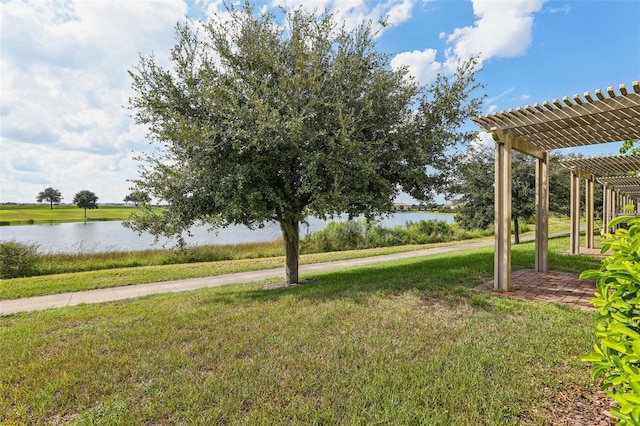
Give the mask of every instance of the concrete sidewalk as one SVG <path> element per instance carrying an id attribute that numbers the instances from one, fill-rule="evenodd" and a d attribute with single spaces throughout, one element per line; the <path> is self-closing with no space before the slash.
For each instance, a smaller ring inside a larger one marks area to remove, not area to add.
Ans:
<path id="1" fill-rule="evenodd" d="M 261 270 L 198 278 L 142 284 L 59 294 L 0 301 L 0 316 L 23 312 L 41 311 L 45 309 L 76 305 L 86 303 L 98 303 L 128 299 L 155 294 L 185 291 L 208 287 L 254 282 L 272 278 L 283 277 L 283 268 Z M 393 254 L 314 264 L 300 265 L 299 275 L 315 272 L 342 269 L 394 260 L 433 255 L 437 254 L 474 249 L 494 246 L 492 240 L 432 248 L 427 249 Z"/>

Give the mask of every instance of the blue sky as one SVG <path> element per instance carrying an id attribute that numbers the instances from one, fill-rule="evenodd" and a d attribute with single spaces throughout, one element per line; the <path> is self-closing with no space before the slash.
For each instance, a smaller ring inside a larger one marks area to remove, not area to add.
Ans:
<path id="1" fill-rule="evenodd" d="M 174 42 L 173 28 L 179 20 L 204 18 L 221 9 L 220 0 L 88 0 L 48 1 L 0 0 L 0 202 L 35 202 L 36 194 L 50 185 L 62 191 L 64 202 L 70 202 L 76 192 L 86 189 L 96 192 L 100 202 L 121 202 L 138 172 L 136 154 L 150 149 L 145 129 L 135 125 L 124 107 L 132 94 L 127 73 L 138 61 L 139 54 L 153 53 L 163 59 Z M 378 49 L 391 55 L 393 66 L 406 65 L 423 84 L 431 82 L 437 72 L 448 73 L 454 60 L 479 53 L 483 68 L 477 79 L 487 97 L 484 114 L 600 89 L 640 81 L 640 0 L 615 1 L 467 0 L 267 0 L 253 2 L 261 8 L 300 6 L 332 11 L 349 25 L 386 15 L 389 25 L 378 38 Z M 586 155 L 617 154 L 619 142 L 573 149 Z M 486 142 L 489 136 L 481 133 L 480 138 Z"/>

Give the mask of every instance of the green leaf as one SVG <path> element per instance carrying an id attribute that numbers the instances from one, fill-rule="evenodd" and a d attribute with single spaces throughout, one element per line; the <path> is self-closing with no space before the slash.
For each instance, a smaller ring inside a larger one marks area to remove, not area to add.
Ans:
<path id="1" fill-rule="evenodd" d="M 595 279 L 605 274 L 599 270 L 584 270 L 579 276 L 579 280 L 584 280 Z"/>
<path id="2" fill-rule="evenodd" d="M 625 222 L 635 219 L 635 216 L 622 215 L 624 216 L 619 216 L 610 221 L 609 224 L 610 228 L 614 228 L 618 225 Z"/>
<path id="3" fill-rule="evenodd" d="M 600 353 L 594 352 L 589 354 L 581 356 L 580 360 L 584 362 L 599 362 L 605 360 L 605 359 Z"/>

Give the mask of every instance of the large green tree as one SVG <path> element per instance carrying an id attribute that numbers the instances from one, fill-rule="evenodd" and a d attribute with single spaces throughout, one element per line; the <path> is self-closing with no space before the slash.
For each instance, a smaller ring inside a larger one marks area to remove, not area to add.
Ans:
<path id="1" fill-rule="evenodd" d="M 53 204 L 58 203 L 62 200 L 62 196 L 60 191 L 52 187 L 48 187 L 43 191 L 40 192 L 36 198 L 37 202 L 41 202 L 46 201 L 50 203 L 50 209 L 53 209 Z"/>
<path id="2" fill-rule="evenodd" d="M 87 209 L 98 209 L 98 203 L 97 205 L 98 198 L 94 192 L 87 190 L 81 190 L 74 196 L 73 203 L 79 208 L 84 208 L 84 218 L 88 217 L 86 213 Z"/>
<path id="3" fill-rule="evenodd" d="M 460 201 L 461 206 L 454 220 L 466 229 L 487 229 L 494 223 L 495 199 L 494 183 L 495 177 L 495 155 L 493 147 L 485 146 L 471 148 L 460 163 L 458 178 L 448 191 L 461 195 Z M 531 157 L 514 151 L 512 158 L 512 219 L 514 223 L 515 244 L 520 242 L 519 229 L 519 223 L 521 219 L 527 220 L 535 216 L 535 160 Z M 570 171 L 562 166 L 559 161 L 567 157 L 556 151 L 550 153 L 549 177 L 550 191 L 549 200 L 550 210 L 556 213 L 568 215 L 570 206 Z"/>
<path id="4" fill-rule="evenodd" d="M 391 211 L 394 199 L 402 190 L 425 202 L 451 177 L 454 147 L 472 140 L 474 132 L 460 130 L 460 124 L 479 113 L 480 99 L 470 96 L 475 87 L 475 61 L 462 62 L 452 77 L 441 76 L 429 87 L 420 86 L 407 75 L 407 69 L 392 70 L 389 57 L 376 51 L 374 33 L 370 24 L 363 24 L 350 32 L 337 26 L 332 16 L 296 10 L 287 14 L 282 22 L 271 13 L 256 13 L 247 2 L 242 10 L 230 9 L 230 20 L 212 19 L 196 33 L 187 25 L 177 25 L 177 38 L 168 67 L 162 67 L 153 56 L 143 57 L 131 73 L 135 95 L 129 102 L 137 122 L 147 126 L 159 150 L 142 158 L 141 171 L 135 187 L 169 204 L 165 210 L 140 209 L 126 224 L 132 228 L 157 235 L 178 236 L 198 221 L 220 228 L 235 223 L 257 228 L 270 220 L 280 224 L 286 248 L 286 284 L 298 283 L 299 224 L 308 214 L 323 218 L 342 213 L 371 216 Z"/>

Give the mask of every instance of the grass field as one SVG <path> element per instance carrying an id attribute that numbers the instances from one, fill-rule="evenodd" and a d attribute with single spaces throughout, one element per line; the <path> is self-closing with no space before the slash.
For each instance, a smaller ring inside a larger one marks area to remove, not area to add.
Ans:
<path id="1" fill-rule="evenodd" d="M 197 261 L 186 263 L 189 259 L 185 255 L 185 263 L 174 262 L 171 258 L 171 264 L 159 264 L 162 260 L 162 256 L 183 256 L 170 251 L 90 254 L 86 255 L 63 255 L 41 256 L 39 263 L 52 263 L 48 268 L 73 268 L 81 272 L 69 272 L 11 279 L 0 279 L 0 300 L 12 299 L 58 293 L 140 284 L 154 282 L 201 277 L 273 268 L 282 268 L 285 262 L 281 242 L 244 245 L 237 247 L 196 247 L 196 251 L 212 250 L 224 256 L 229 255 L 228 259 L 213 261 Z M 415 246 L 402 246 L 360 250 L 308 254 L 300 256 L 300 264 L 307 264 L 357 258 L 403 252 L 438 246 L 460 244 L 465 242 L 458 242 Z M 265 256 L 271 249 L 277 253 L 270 256 Z"/>
<path id="2" fill-rule="evenodd" d="M 52 210 L 48 204 L 38 205 L 14 205 L 0 204 L 0 225 L 18 225 L 71 222 L 121 220 L 126 219 L 136 207 L 118 206 L 101 206 L 97 209 L 87 210 L 87 218 L 84 217 L 84 210 L 74 205 L 54 205 Z"/>
<path id="3" fill-rule="evenodd" d="M 589 379 L 589 368 L 578 360 L 594 344 L 594 313 L 538 302 L 525 302 L 478 292 L 471 288 L 493 277 L 493 250 L 485 249 L 310 275 L 313 283 L 292 288 L 265 290 L 258 284 L 238 285 L 96 305 L 87 305 L 0 318 L 0 424 L 351 424 L 507 425 L 544 423 L 554 418 L 554 406 L 566 406 L 569 399 L 597 388 Z M 566 249 L 566 237 L 551 241 L 550 268 L 576 272 L 599 265 L 596 259 L 558 254 Z M 533 265 L 533 243 L 513 247 L 513 269 Z"/>

